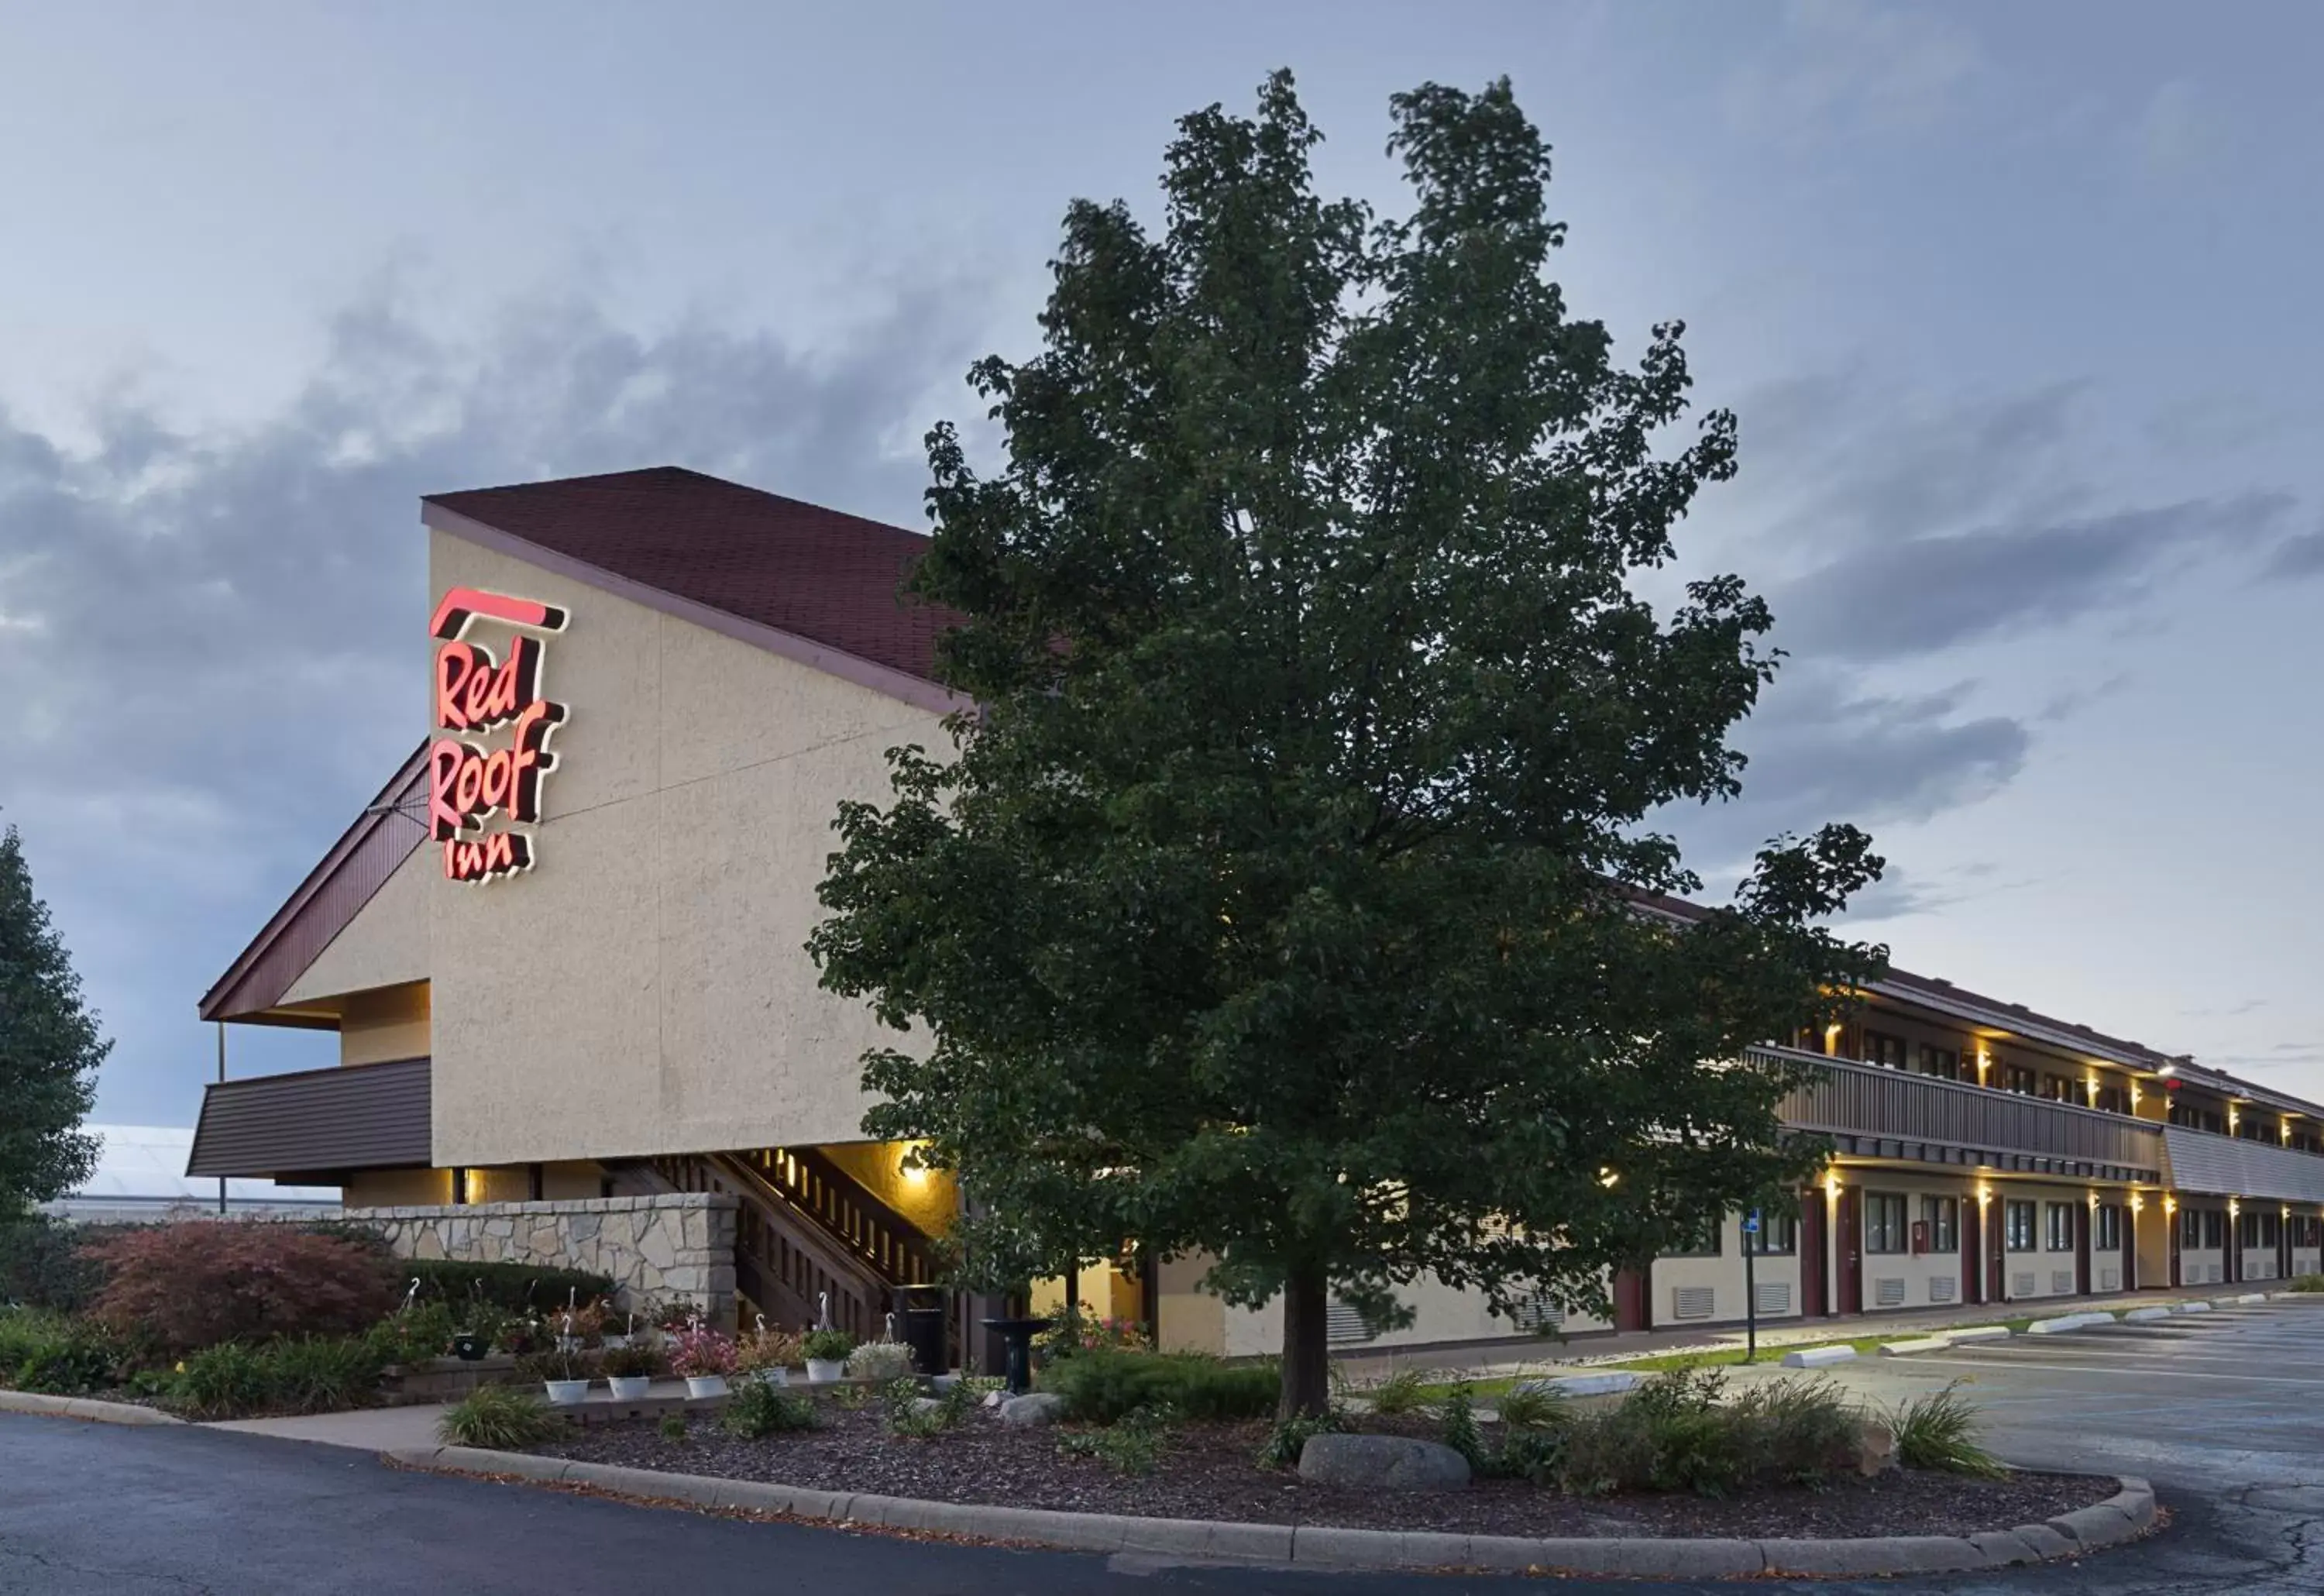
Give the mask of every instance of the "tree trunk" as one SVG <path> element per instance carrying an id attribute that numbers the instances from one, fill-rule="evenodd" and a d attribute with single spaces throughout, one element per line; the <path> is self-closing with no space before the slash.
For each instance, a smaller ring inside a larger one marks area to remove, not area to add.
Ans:
<path id="1" fill-rule="evenodd" d="M 1278 1412 L 1281 1418 L 1322 1415 L 1328 1410 L 1330 1398 L 1329 1360 L 1326 1331 L 1327 1275 L 1321 1266 L 1294 1268 L 1285 1282 L 1280 1402 Z"/>

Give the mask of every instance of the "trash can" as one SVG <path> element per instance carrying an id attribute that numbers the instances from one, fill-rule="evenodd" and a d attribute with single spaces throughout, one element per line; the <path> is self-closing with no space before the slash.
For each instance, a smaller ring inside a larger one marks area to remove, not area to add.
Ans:
<path id="1" fill-rule="evenodd" d="M 947 1295 L 941 1288 L 928 1285 L 900 1287 L 895 1292 L 895 1309 L 899 1322 L 899 1337 L 913 1350 L 915 1369 L 925 1374 L 937 1374 L 950 1371 Z"/>

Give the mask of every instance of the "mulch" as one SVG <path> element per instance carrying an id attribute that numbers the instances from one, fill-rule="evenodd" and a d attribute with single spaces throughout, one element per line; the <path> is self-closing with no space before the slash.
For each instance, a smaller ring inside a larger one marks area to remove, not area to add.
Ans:
<path id="1" fill-rule="evenodd" d="M 875 1407 L 850 1409 L 823 1399 L 824 1429 L 746 1441 L 725 1435 L 711 1415 L 693 1414 L 686 1440 L 667 1439 L 644 1420 L 576 1428 L 539 1452 L 581 1461 L 910 1499 L 1190 1519 L 1548 1537 L 1632 1536 L 1777 1538 L 1966 1534 L 2034 1522 L 2107 1499 L 2119 1488 L 2111 1479 L 2019 1472 L 1997 1481 L 1896 1470 L 1868 1481 L 1852 1475 L 1816 1488 L 1776 1487 L 1716 1499 L 1684 1494 L 1633 1494 L 1584 1500 L 1516 1480 L 1480 1480 L 1454 1492 L 1378 1494 L 1320 1487 L 1255 1464 L 1254 1453 L 1269 1429 L 1266 1423 L 1185 1424 L 1173 1430 L 1160 1465 L 1146 1476 L 1121 1475 L 1099 1460 L 1062 1453 L 1058 1428 L 1006 1426 L 982 1412 L 932 1439 L 897 1438 L 882 1429 Z"/>

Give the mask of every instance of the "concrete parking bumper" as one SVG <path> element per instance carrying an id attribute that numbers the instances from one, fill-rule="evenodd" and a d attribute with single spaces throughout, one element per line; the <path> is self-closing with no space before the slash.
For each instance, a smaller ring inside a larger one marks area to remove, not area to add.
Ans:
<path id="1" fill-rule="evenodd" d="M 2154 1520 L 2153 1495 L 2145 1481 L 2124 1477 L 2114 1498 L 2038 1525 L 1962 1536 L 1896 1536 L 1837 1540 L 1686 1539 L 1649 1537 L 1539 1538 L 1179 1520 L 933 1501 L 828 1491 L 458 1447 L 392 1450 L 387 1459 L 406 1468 L 580 1486 L 637 1499 L 1077 1550 L 1219 1563 L 1359 1569 L 1475 1568 L 1508 1572 L 1534 1570 L 1607 1577 L 1702 1578 L 1796 1573 L 1872 1575 L 1975 1571 L 2083 1554 L 2135 1537 Z"/>

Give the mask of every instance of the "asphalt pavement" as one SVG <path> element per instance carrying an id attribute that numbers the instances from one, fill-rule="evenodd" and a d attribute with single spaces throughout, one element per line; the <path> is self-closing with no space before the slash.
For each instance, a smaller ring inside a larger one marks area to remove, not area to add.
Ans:
<path id="1" fill-rule="evenodd" d="M 1296 1573 L 981 1546 L 709 1517 L 515 1485 L 401 1471 L 351 1449 L 197 1426 L 135 1429 L 0 1414 L 0 1592 L 46 1596 L 438 1592 L 635 1596 L 715 1588 L 761 1592 L 912 1591 L 930 1596 L 1071 1595 L 1077 1592 L 1333 1592 L 1346 1596 L 1506 1590 L 1506 1582 L 1484 1577 Z M 2310 1596 L 2324 1588 L 2324 1304 L 2286 1303 L 1839 1368 L 1832 1378 L 1884 1402 L 1960 1379 L 1987 1413 L 1992 1444 L 2013 1462 L 2147 1475 L 2177 1520 L 2163 1536 L 2084 1562 L 1974 1576 L 1870 1582 L 1751 1582 L 1752 1591 L 2053 1592 L 2061 1596 Z M 1573 1592 L 1729 1591 L 1734 1585 L 1568 1581 L 1555 1588 Z"/>

